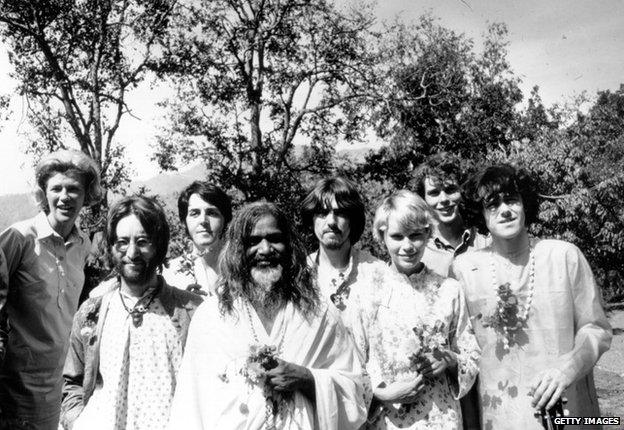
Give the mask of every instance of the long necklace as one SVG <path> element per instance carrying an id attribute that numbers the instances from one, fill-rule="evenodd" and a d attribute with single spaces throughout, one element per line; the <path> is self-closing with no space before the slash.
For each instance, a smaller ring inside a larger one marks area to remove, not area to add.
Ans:
<path id="1" fill-rule="evenodd" d="M 517 316 L 517 323 L 520 325 L 524 325 L 528 319 L 529 313 L 532 303 L 535 285 L 535 261 L 534 248 L 529 245 L 529 260 L 528 291 L 524 305 L 520 305 L 520 300 L 516 297 L 517 305 L 519 309 Z M 494 254 L 493 250 L 490 255 L 490 264 L 492 280 L 492 285 L 495 295 L 500 297 L 500 291 L 501 285 L 498 283 Z M 502 324 L 502 329 L 504 333 L 503 344 L 505 350 L 509 350 L 509 340 L 510 336 L 509 332 L 509 328 L 506 324 Z M 499 310 L 501 307 L 501 298 L 499 297 L 498 306 Z M 520 327 L 513 327 L 514 331 Z"/>
<path id="2" fill-rule="evenodd" d="M 277 430 L 277 419 L 279 414 L 281 403 L 279 400 L 272 397 L 266 397 L 265 418 L 265 430 Z M 243 300 L 243 305 L 245 309 L 248 319 L 254 341 L 258 346 L 260 343 L 259 337 L 256 331 L 250 309 L 250 304 Z M 282 330 L 281 337 L 275 351 L 275 357 L 280 356 L 284 340 L 286 327 L 284 326 Z"/>

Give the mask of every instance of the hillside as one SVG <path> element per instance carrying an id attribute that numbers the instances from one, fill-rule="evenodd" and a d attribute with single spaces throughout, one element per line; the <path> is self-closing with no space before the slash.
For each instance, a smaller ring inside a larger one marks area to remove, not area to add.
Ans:
<path id="1" fill-rule="evenodd" d="M 173 172 L 165 172 L 143 181 L 133 181 L 130 186 L 130 193 L 134 192 L 142 186 L 149 190 L 148 194 L 158 194 L 170 210 L 176 211 L 177 196 L 182 189 L 193 181 L 206 178 L 206 168 L 202 165 L 198 165 L 181 171 Z M 37 212 L 34 200 L 29 193 L 0 196 L 0 231 L 17 221 L 34 216 Z M 347 158 L 355 162 L 361 162 L 369 150 L 368 148 L 347 148 L 337 152 L 337 156 L 341 158 Z"/>

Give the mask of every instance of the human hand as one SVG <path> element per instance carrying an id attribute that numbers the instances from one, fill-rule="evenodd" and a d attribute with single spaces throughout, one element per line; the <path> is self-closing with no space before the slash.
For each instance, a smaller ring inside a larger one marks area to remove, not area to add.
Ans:
<path id="1" fill-rule="evenodd" d="M 380 401 L 384 403 L 403 403 L 408 404 L 416 401 L 424 386 L 423 375 L 418 374 L 408 379 L 394 382 L 390 384 L 376 387 L 374 390 L 374 396 Z"/>
<path id="2" fill-rule="evenodd" d="M 266 371 L 265 375 L 267 384 L 276 392 L 285 392 L 302 391 L 303 393 L 314 392 L 314 379 L 312 374 L 308 368 L 293 363 L 287 362 L 278 358 L 278 365 L 273 369 Z"/>
<path id="3" fill-rule="evenodd" d="M 416 369 L 420 373 L 426 378 L 432 378 L 442 374 L 447 370 L 455 371 L 457 367 L 457 360 L 455 352 L 445 349 L 437 349 L 433 352 L 424 354 L 418 358 Z"/>
<path id="4" fill-rule="evenodd" d="M 560 369 L 552 368 L 540 372 L 533 380 L 529 394 L 532 398 L 532 406 L 538 410 L 552 408 L 561 396 L 564 390 L 568 387 L 571 382 Z"/>

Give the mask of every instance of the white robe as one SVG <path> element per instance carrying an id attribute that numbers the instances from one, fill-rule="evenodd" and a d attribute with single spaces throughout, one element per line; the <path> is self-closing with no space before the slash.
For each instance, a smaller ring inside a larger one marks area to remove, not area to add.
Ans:
<path id="1" fill-rule="evenodd" d="M 290 303 L 278 311 L 271 333 L 267 334 L 252 306 L 248 307 L 253 321 L 253 330 L 241 299 L 235 301 L 233 315 L 221 315 L 216 299 L 207 299 L 197 310 L 191 323 L 185 352 L 178 376 L 178 383 L 172 406 L 170 424 L 170 429 L 222 429 L 259 430 L 264 428 L 266 404 L 261 387 L 248 384 L 240 373 L 249 354 L 250 346 L 254 344 L 254 329 L 261 345 L 282 345 L 279 358 L 308 368 L 314 377 L 316 404 L 312 404 L 303 394 L 296 392 L 289 404 L 289 413 L 277 428 L 290 429 L 304 429 L 341 430 L 356 429 L 365 421 L 367 413 L 366 388 L 370 386 L 363 375 L 363 368 L 351 339 L 340 320 L 337 310 L 324 301 L 316 315 L 307 318 Z"/>

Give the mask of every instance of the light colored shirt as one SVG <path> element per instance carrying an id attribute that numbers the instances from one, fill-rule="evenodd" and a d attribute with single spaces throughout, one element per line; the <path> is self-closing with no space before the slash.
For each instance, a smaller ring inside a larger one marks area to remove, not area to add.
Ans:
<path id="1" fill-rule="evenodd" d="M 267 405 L 261 384 L 250 384 L 241 373 L 248 368 L 246 361 L 252 346 L 272 345 L 277 347 L 279 358 L 308 368 L 313 375 L 315 387 L 315 405 L 300 392 L 292 392 L 292 397 L 281 405 L 276 429 L 327 430 L 342 430 L 357 429 L 364 421 L 367 413 L 366 394 L 362 365 L 356 354 L 354 344 L 341 323 L 337 309 L 325 302 L 315 315 L 305 316 L 290 303 L 278 310 L 271 332 L 267 333 L 255 310 L 240 299 L 235 300 L 233 314 L 221 315 L 216 299 L 208 299 L 199 307 L 191 323 L 185 352 L 178 376 L 178 382 L 171 411 L 170 429 L 204 430 L 215 429 L 236 429 L 257 430 L 264 429 L 268 418 Z"/>
<path id="2" fill-rule="evenodd" d="M 438 236 L 432 236 L 427 243 L 421 261 L 433 272 L 443 277 L 448 277 L 451 265 L 455 257 L 461 254 L 483 248 L 490 245 L 491 239 L 489 235 L 483 235 L 479 233 L 474 228 L 465 230 L 462 236 L 460 244 L 456 247 L 452 246 L 442 238 Z"/>
<path id="3" fill-rule="evenodd" d="M 445 279 L 425 269 L 408 277 L 390 269 L 385 273 L 381 273 L 378 284 L 359 285 L 352 294 L 351 304 L 360 309 L 361 324 L 352 323 L 356 343 L 366 357 L 367 367 L 373 387 L 398 381 L 416 376 L 415 364 L 410 360 L 410 356 L 425 348 L 440 344 L 457 355 L 457 372 L 453 375 L 449 372 L 428 380 L 416 401 L 410 404 L 386 404 L 379 410 L 371 411 L 371 418 L 365 427 L 367 430 L 404 429 L 462 429 L 462 423 L 459 399 L 466 394 L 473 384 L 478 371 L 480 350 L 470 323 L 463 295 L 459 283 L 452 279 Z"/>
<path id="4" fill-rule="evenodd" d="M 2 309 L 8 321 L 9 332 L 6 358 L 0 369 L 0 404 L 18 415 L 44 418 L 59 412 L 62 386 L 62 370 L 67 352 L 70 329 L 84 282 L 84 267 L 90 247 L 89 239 L 75 226 L 66 241 L 52 229 L 43 211 L 33 218 L 16 223 L 0 234 L 0 247 L 6 258 L 8 285 L 8 298 Z"/>
<path id="5" fill-rule="evenodd" d="M 482 414 L 481 421 L 484 428 L 543 429 L 540 421 L 534 417 L 529 392 L 533 380 L 541 371 L 551 368 L 560 369 L 573 383 L 564 391 L 570 416 L 600 416 L 592 374 L 593 367 L 610 345 L 612 333 L 601 304 L 600 295 L 589 265 L 580 250 L 572 244 L 557 240 L 539 240 L 532 244 L 534 256 L 534 291 L 525 327 L 520 329 L 515 341 L 506 351 L 500 332 L 483 324 L 485 319 L 493 315 L 498 307 L 497 285 L 509 282 L 522 308 L 526 304 L 531 281 L 531 263 L 527 264 L 517 278 L 505 277 L 497 270 L 497 278 L 493 280 L 493 251 L 490 247 L 458 256 L 451 269 L 464 288 L 468 309 L 482 353 L 479 380 L 479 394 Z"/>

